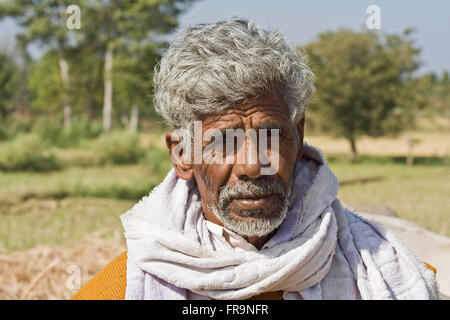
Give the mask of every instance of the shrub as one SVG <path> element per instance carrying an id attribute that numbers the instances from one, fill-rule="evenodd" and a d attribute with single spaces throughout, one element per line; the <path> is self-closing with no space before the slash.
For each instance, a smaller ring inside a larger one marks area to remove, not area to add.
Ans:
<path id="1" fill-rule="evenodd" d="M 81 117 L 77 118 L 73 118 L 72 121 L 70 130 L 65 130 L 61 121 L 53 121 L 45 120 L 37 121 L 33 129 L 33 131 L 37 132 L 43 140 L 47 141 L 51 144 L 58 147 L 65 148 L 78 145 L 83 139 L 91 139 L 99 136 L 102 132 L 102 126 L 97 122 L 90 122 L 86 117 Z"/>
<path id="2" fill-rule="evenodd" d="M 115 131 L 115 132 L 104 134 L 89 143 L 89 146 L 98 158 L 98 162 L 103 164 L 107 163 L 118 164 L 124 164 L 137 163 L 143 155 L 143 151 L 139 145 L 139 138 L 137 134 L 133 134 L 126 131 Z"/>
<path id="3" fill-rule="evenodd" d="M 34 198 L 39 199 L 62 199 L 68 197 L 86 197 L 107 198 L 137 201 L 149 193 L 151 189 L 157 185 L 157 183 L 139 181 L 131 186 L 125 186 L 114 184 L 102 186 L 88 186 L 80 184 L 77 184 L 73 187 L 64 187 L 57 190 L 46 192 L 38 192 L 40 193 L 30 192 L 22 195 L 21 199 L 24 201 Z"/>
<path id="4" fill-rule="evenodd" d="M 0 126 L 0 141 L 13 139 L 18 135 L 27 133 L 31 132 L 33 126 L 33 122 L 30 118 L 26 117 L 9 117 L 1 119 Z"/>
<path id="5" fill-rule="evenodd" d="M 170 155 L 167 149 L 162 149 L 156 146 L 150 146 L 146 151 L 145 159 L 145 163 L 150 169 L 152 173 L 158 175 L 162 175 L 162 178 L 172 168 L 172 164 L 170 160 Z"/>
<path id="6" fill-rule="evenodd" d="M 59 169 L 61 168 L 61 164 L 57 160 L 54 154 L 47 149 L 46 145 L 38 135 L 34 134 L 27 134 L 25 135 L 20 135 L 14 139 L 0 144 L 0 170 L 7 171 L 18 171 L 22 170 L 41 171 L 47 171 Z"/>

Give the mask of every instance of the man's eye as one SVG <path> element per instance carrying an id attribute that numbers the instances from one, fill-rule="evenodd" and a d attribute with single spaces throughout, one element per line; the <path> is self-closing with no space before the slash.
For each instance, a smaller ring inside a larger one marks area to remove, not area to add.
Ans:
<path id="1" fill-rule="evenodd" d="M 278 128 L 276 129 L 268 129 L 267 132 L 267 137 L 271 137 L 272 133 L 276 134 L 277 131 L 278 133 L 278 135 L 281 136 L 282 134 L 282 130 Z"/>

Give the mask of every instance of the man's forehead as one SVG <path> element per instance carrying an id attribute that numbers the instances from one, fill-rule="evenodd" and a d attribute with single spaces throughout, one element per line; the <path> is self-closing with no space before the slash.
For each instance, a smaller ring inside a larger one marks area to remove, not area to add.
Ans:
<path id="1" fill-rule="evenodd" d="M 213 113 L 214 114 L 203 115 L 199 118 L 203 123 L 204 126 L 212 127 L 219 126 L 228 126 L 233 127 L 242 125 L 242 122 L 249 121 L 256 126 L 263 126 L 270 123 L 283 125 L 288 123 L 290 119 L 289 109 L 281 95 L 272 93 L 257 97 L 257 98 L 247 100 L 230 108 Z"/>

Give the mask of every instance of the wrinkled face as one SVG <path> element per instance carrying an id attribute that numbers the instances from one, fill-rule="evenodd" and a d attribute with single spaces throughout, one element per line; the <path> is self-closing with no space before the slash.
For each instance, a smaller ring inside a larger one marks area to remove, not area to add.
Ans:
<path id="1" fill-rule="evenodd" d="M 288 107 L 279 93 L 275 92 L 265 95 L 239 106 L 201 117 L 203 134 L 212 128 L 223 132 L 227 129 L 241 129 L 245 131 L 253 128 L 258 133 L 260 128 L 269 129 L 279 129 L 278 150 L 277 154 L 270 153 L 271 145 L 270 130 L 268 130 L 267 144 L 268 154 L 272 158 L 277 157 L 278 163 L 273 173 L 269 175 L 261 175 L 261 169 L 267 165 L 261 164 L 259 150 L 261 136 L 257 136 L 257 141 L 246 136 L 243 143 L 236 143 L 232 156 L 236 160 L 232 163 L 213 163 L 206 161 L 192 165 L 188 170 L 175 167 L 177 174 L 183 178 L 189 178 L 188 171 L 195 176 L 202 202 L 203 211 L 206 219 L 223 226 L 243 236 L 260 238 L 268 235 L 278 227 L 286 216 L 294 166 L 302 157 L 303 123 L 303 117 L 295 127 L 290 118 Z M 208 147 L 208 141 L 202 141 L 202 150 Z M 238 162 L 237 159 L 246 159 Z"/>

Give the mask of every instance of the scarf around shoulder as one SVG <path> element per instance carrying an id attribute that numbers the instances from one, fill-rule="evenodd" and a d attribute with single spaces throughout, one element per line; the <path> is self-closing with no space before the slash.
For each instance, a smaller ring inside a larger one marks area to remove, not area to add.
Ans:
<path id="1" fill-rule="evenodd" d="M 411 250 L 398 241 L 391 232 L 375 222 L 367 220 L 343 208 L 337 198 L 338 182 L 319 150 L 305 143 L 304 159 L 295 164 L 292 182 L 293 184 L 287 216 L 277 231 L 259 251 L 238 249 L 231 246 L 218 245 L 217 235 L 213 235 L 209 230 L 201 208 L 201 199 L 194 179 L 187 181 L 178 178 L 172 169 L 161 184 L 154 188 L 152 192 L 121 217 L 128 249 L 126 299 L 245 299 L 268 292 L 283 291 L 283 299 L 437 299 L 438 291 L 434 273 L 415 257 Z"/>

